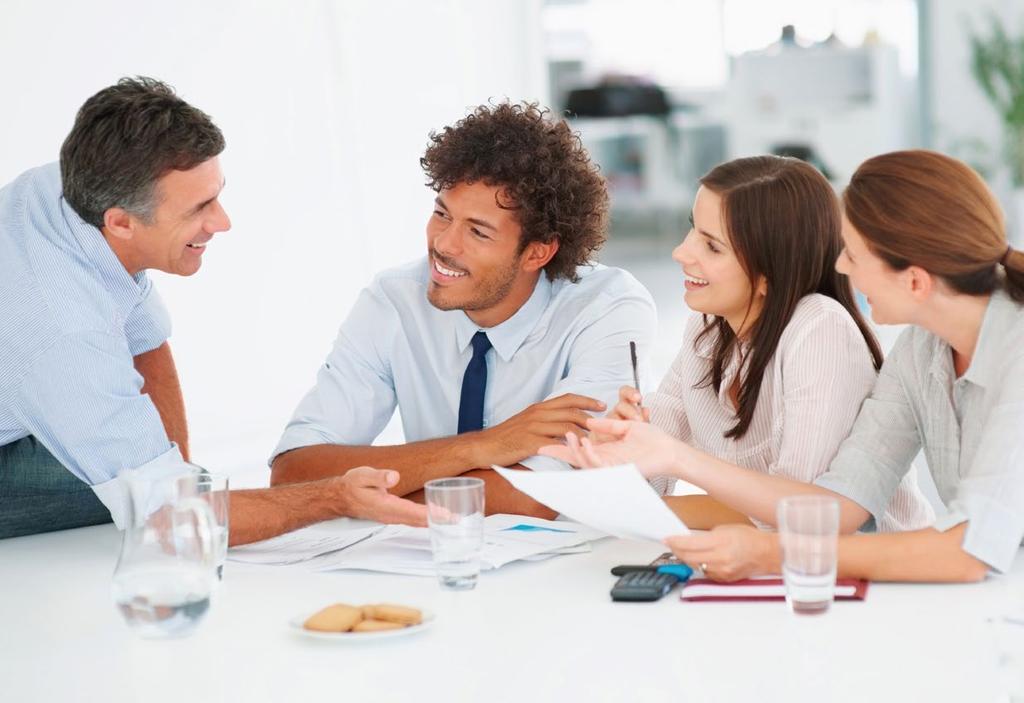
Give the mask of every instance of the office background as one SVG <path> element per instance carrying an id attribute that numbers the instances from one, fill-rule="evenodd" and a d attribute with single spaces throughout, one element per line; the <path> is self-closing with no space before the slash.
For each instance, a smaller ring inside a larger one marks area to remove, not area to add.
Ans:
<path id="1" fill-rule="evenodd" d="M 0 79 L 4 129 L 0 131 L 0 184 L 35 165 L 55 160 L 78 106 L 90 95 L 124 75 L 152 75 L 173 84 L 184 98 L 209 113 L 226 134 L 224 203 L 234 224 L 206 250 L 202 272 L 189 279 L 153 274 L 174 321 L 172 342 L 185 395 L 195 460 L 211 469 L 265 481 L 264 463 L 297 401 L 311 383 L 349 307 L 376 271 L 422 255 L 431 199 L 417 162 L 430 131 L 456 120 L 474 105 L 500 97 L 535 100 L 558 109 L 616 87 L 661 92 L 664 109 L 650 114 L 603 115 L 601 106 L 574 121 L 613 186 L 613 232 L 602 261 L 630 268 L 654 293 L 662 320 L 653 365 L 662 372 L 677 351 L 685 310 L 678 270 L 668 256 L 689 210 L 695 176 L 716 160 L 784 148 L 809 148 L 840 188 L 858 162 L 876 153 L 904 147 L 933 147 L 967 160 L 988 178 L 1018 230 L 1018 198 L 1004 149 L 1002 121 L 971 72 L 971 32 L 990 34 L 993 19 L 1012 35 L 1024 36 L 1024 0 L 634 0 L 628 3 L 611 0 L 330 0 L 179 2 L 3 0 L 0 11 Z M 381 441 L 400 441 L 400 427 L 394 421 Z"/>

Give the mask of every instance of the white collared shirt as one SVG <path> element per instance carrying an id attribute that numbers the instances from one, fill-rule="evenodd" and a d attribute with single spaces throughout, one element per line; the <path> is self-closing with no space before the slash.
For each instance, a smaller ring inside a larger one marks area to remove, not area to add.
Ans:
<path id="1" fill-rule="evenodd" d="M 701 314 L 689 319 L 680 353 L 657 391 L 646 401 L 651 409 L 651 422 L 674 436 L 718 458 L 755 471 L 810 483 L 825 472 L 852 426 L 863 401 L 874 385 L 876 376 L 867 345 L 850 315 L 836 300 L 820 294 L 806 295 L 798 304 L 765 371 L 753 417 L 746 434 L 735 440 L 723 435 L 736 424 L 737 415 L 728 391 L 736 377 L 740 360 L 740 350 L 727 362 L 719 392 L 699 385 L 710 367 L 715 333 L 711 332 L 694 345 L 703 325 Z M 894 484 L 888 498 L 879 508 L 879 529 L 898 530 L 921 528 L 934 522 L 934 512 L 919 489 L 912 468 Z M 654 486 L 663 493 L 671 490 L 671 482 L 655 479 Z"/>
<path id="2" fill-rule="evenodd" d="M 361 294 L 340 330 L 332 350 L 318 372 L 316 384 L 301 401 L 271 457 L 298 447 L 320 444 L 371 445 L 398 407 L 406 440 L 410 442 L 456 435 L 462 378 L 472 354 L 470 340 L 480 328 L 461 310 L 440 311 L 427 300 L 429 266 L 427 258 L 381 273 Z M 551 282 L 542 274 L 530 298 L 510 319 L 486 331 L 493 347 L 486 355 L 488 373 L 484 407 L 484 428 L 499 424 L 532 404 L 570 392 L 599 399 L 612 407 L 618 398 L 618 389 L 633 382 L 628 343 L 635 340 L 644 360 L 653 343 L 657 315 L 649 292 L 624 270 L 598 265 L 580 268 L 578 284 L 562 279 Z M 537 470 L 563 466 L 548 457 L 531 457 L 521 463 Z M 646 361 L 642 360 L 641 378 L 649 377 Z"/>

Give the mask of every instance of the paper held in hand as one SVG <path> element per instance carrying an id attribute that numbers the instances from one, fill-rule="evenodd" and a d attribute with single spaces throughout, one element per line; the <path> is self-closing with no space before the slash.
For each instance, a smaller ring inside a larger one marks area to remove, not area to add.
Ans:
<path id="1" fill-rule="evenodd" d="M 601 531 L 621 538 L 650 540 L 660 542 L 672 535 L 689 534 L 689 529 L 671 510 L 632 464 L 611 467 L 558 472 L 540 472 L 513 470 L 497 466 L 491 466 L 517 489 L 568 518 Z"/>

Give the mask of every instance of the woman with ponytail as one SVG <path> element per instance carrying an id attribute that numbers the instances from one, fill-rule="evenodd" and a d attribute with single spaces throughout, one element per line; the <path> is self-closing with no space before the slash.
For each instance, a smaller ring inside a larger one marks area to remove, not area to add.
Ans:
<path id="1" fill-rule="evenodd" d="M 962 162 L 930 151 L 902 151 L 871 158 L 857 170 L 843 196 L 842 251 L 835 264 L 868 299 L 873 320 L 882 324 L 907 324 L 882 368 L 875 386 L 829 468 L 811 484 L 746 471 L 706 455 L 644 423 L 605 419 L 589 421 L 606 442 L 575 444 L 563 449 L 576 464 L 636 462 L 648 476 L 666 475 L 691 481 L 726 506 L 772 524 L 778 500 L 789 495 L 820 494 L 837 496 L 840 506 L 839 575 L 877 580 L 924 581 L 977 581 L 991 570 L 1009 571 L 1024 536 L 1024 254 L 1007 244 L 1002 212 L 983 180 Z M 723 525 L 705 534 L 669 538 L 670 547 L 685 562 L 704 565 L 710 577 L 729 581 L 757 573 L 780 573 L 779 536 L 740 525 Z M 915 455 L 922 449 L 947 513 L 931 527 L 884 534 L 852 534 L 880 524 Z"/>

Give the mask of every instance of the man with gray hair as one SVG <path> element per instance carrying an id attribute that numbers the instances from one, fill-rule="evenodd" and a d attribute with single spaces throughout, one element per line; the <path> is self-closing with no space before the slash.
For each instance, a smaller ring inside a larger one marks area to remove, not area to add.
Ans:
<path id="1" fill-rule="evenodd" d="M 122 490 L 117 477 L 130 472 L 156 477 L 189 471 L 188 435 L 180 386 L 168 341 L 171 322 L 146 273 L 148 268 L 188 277 L 199 270 L 204 252 L 215 234 L 230 229 L 230 221 L 218 199 L 224 183 L 218 156 L 224 148 L 224 137 L 207 115 L 183 101 L 165 83 L 142 77 L 122 80 L 85 101 L 62 148 L 59 162 L 29 170 L 0 191 L 0 538 L 122 520 Z M 231 492 L 231 544 L 256 541 L 324 519 L 346 515 L 388 522 L 425 524 L 425 508 L 387 493 L 399 480 L 397 472 L 358 467 L 339 477 L 281 487 Z"/>

